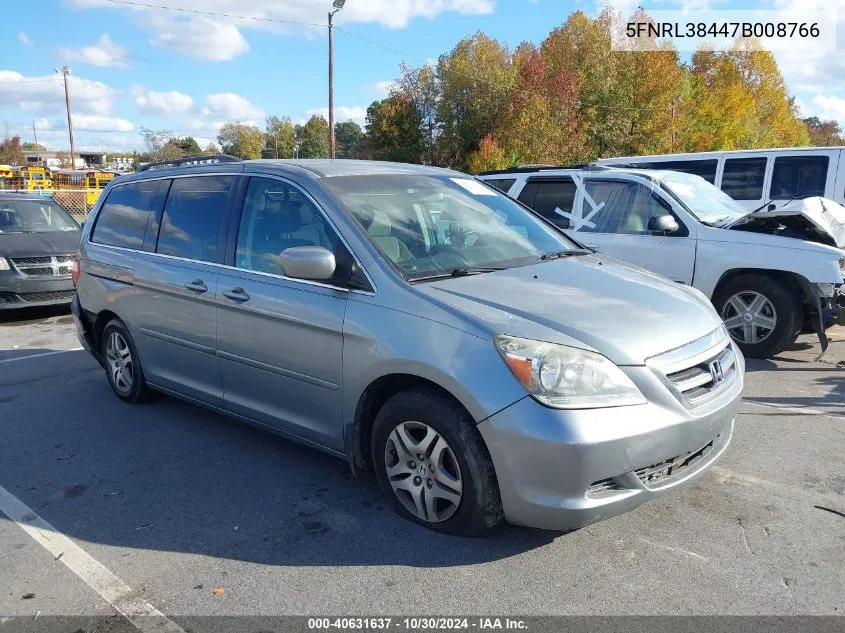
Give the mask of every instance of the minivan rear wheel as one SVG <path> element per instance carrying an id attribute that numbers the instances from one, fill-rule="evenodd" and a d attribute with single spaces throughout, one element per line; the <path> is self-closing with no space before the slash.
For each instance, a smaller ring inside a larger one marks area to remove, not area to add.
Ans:
<path id="1" fill-rule="evenodd" d="M 503 519 L 500 495 L 494 468 L 488 450 L 470 415 L 458 402 L 433 389 L 421 388 L 399 393 L 389 399 L 377 414 L 372 431 L 371 452 L 375 471 L 381 487 L 400 515 L 436 531 L 465 536 L 481 536 L 497 526 Z"/>
<path id="2" fill-rule="evenodd" d="M 731 336 L 747 357 L 766 358 L 778 354 L 794 341 L 796 329 L 800 329 L 801 313 L 801 304 L 790 288 L 776 280 L 764 275 L 750 273 L 737 276 L 718 288 L 713 302 Z"/>
<path id="3" fill-rule="evenodd" d="M 101 344 L 102 359 L 108 380 L 113 390 L 118 397 L 128 403 L 137 404 L 148 400 L 151 394 L 151 390 L 146 384 L 135 344 L 125 325 L 118 319 L 112 319 L 103 330 Z"/>

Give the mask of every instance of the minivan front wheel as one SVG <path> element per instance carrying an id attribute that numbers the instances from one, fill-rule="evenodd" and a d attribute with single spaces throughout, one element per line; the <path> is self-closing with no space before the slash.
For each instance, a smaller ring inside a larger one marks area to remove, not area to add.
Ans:
<path id="1" fill-rule="evenodd" d="M 501 522 L 502 512 L 498 486 L 491 458 L 471 416 L 456 402 L 436 390 L 421 388 L 397 394 L 387 401 L 378 414 L 373 427 L 371 452 L 377 477 L 382 488 L 399 514 L 413 521 L 437 531 L 466 536 L 483 535 Z"/>
<path id="2" fill-rule="evenodd" d="M 800 303 L 792 291 L 776 280 L 766 276 L 752 273 L 739 275 L 719 288 L 714 296 L 714 304 L 723 320 L 728 331 L 745 355 L 760 358 L 773 356 L 784 350 L 794 339 L 794 334 L 801 320 Z"/>
<path id="3" fill-rule="evenodd" d="M 134 342 L 125 325 L 119 319 L 112 319 L 103 330 L 101 346 L 103 364 L 109 382 L 116 395 L 123 400 L 130 403 L 139 403 L 148 399 L 151 392 L 145 381 Z"/>

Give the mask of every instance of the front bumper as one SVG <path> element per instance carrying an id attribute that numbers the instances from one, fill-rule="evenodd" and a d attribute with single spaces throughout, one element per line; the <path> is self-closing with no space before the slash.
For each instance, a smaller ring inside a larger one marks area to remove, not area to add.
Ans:
<path id="1" fill-rule="evenodd" d="M 75 293 L 72 280 L 70 275 L 58 276 L 29 276 L 13 270 L 0 272 L 0 310 L 66 304 L 70 303 Z"/>
<path id="2" fill-rule="evenodd" d="M 695 409 L 690 408 L 664 385 L 652 369 L 645 367 L 623 368 L 645 394 L 648 405 L 586 410 L 558 410 L 546 408 L 528 396 L 480 423 L 478 427 L 488 447 L 496 470 L 505 516 L 510 523 L 554 530 L 571 530 L 622 513 L 694 479 L 710 468 L 726 450 L 732 438 L 734 419 L 740 404 L 743 385 L 743 371 L 715 400 Z M 666 475 L 667 464 L 674 461 L 674 465 Z"/>

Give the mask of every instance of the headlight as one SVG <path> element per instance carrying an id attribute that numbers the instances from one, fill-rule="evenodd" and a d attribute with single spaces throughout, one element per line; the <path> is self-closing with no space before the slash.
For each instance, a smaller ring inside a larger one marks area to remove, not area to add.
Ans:
<path id="1" fill-rule="evenodd" d="M 0 257 L 0 271 L 6 271 L 10 270 L 10 266 L 8 260 L 3 257 Z"/>
<path id="2" fill-rule="evenodd" d="M 513 374 L 538 401 L 550 407 L 565 409 L 593 408 L 645 404 L 646 400 L 639 390 L 623 371 L 611 361 L 599 354 L 567 346 L 501 335 L 493 340 Z"/>

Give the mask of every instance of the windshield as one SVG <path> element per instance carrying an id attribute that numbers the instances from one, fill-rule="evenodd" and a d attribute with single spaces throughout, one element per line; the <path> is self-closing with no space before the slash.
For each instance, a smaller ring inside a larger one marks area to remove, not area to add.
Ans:
<path id="1" fill-rule="evenodd" d="M 17 233 L 36 233 L 60 231 L 72 231 L 80 229 L 79 225 L 57 204 L 50 200 L 16 200 L 0 199 L 0 234 Z"/>
<path id="2" fill-rule="evenodd" d="M 685 203 L 693 215 L 702 222 L 716 226 L 722 226 L 745 216 L 748 212 L 744 207 L 718 188 L 697 175 L 675 172 L 667 172 L 661 177 L 661 181 L 673 193 Z"/>
<path id="3" fill-rule="evenodd" d="M 483 268 L 507 268 L 536 261 L 543 255 L 580 250 L 576 244 L 497 191 L 469 177 L 406 175 L 379 175 L 375 176 L 350 176 L 325 178 L 321 182 L 368 232 L 372 240 L 408 280 L 442 275 L 458 269 Z"/>

